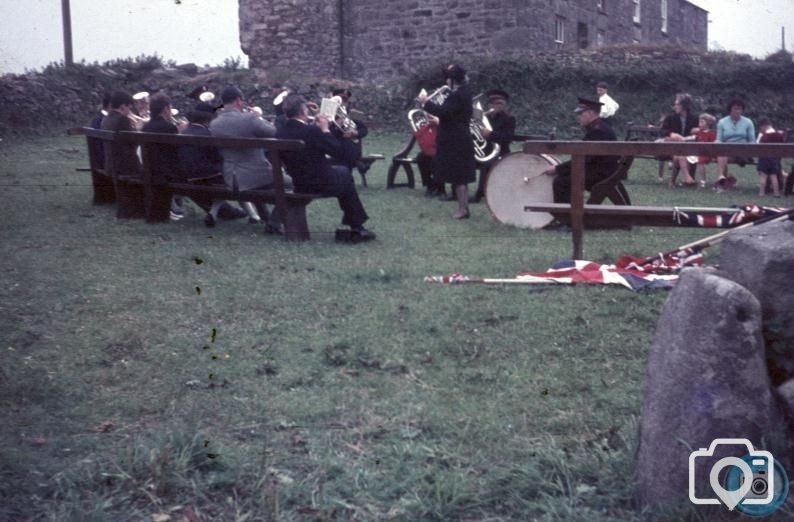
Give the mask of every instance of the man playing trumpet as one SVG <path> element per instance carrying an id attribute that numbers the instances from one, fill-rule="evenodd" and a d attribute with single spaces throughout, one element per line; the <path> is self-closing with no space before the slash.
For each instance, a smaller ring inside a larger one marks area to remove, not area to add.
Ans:
<path id="1" fill-rule="evenodd" d="M 344 164 L 346 152 L 339 140 L 332 135 L 328 119 L 322 113 L 316 116 L 314 123 L 310 123 L 306 101 L 301 95 L 291 94 L 284 101 L 283 109 L 288 121 L 277 131 L 276 138 L 302 140 L 305 144 L 305 149 L 298 151 L 283 151 L 283 161 L 298 192 L 319 193 L 326 196 L 336 197 L 343 212 L 342 223 L 350 227 L 349 236 L 352 243 L 375 239 L 375 234 L 363 227 L 368 216 L 359 197 L 349 168 L 343 164 L 333 166 L 326 155 Z"/>

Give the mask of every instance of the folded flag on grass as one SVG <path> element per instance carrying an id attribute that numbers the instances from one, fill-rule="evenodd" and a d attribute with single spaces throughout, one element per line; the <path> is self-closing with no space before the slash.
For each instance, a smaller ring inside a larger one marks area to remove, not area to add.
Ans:
<path id="1" fill-rule="evenodd" d="M 524 272 L 519 274 L 514 278 L 497 279 L 493 278 L 475 278 L 458 274 L 452 274 L 448 276 L 431 276 L 425 277 L 425 282 L 435 282 L 447 284 L 465 284 L 470 283 L 497 284 L 612 284 L 620 285 L 633 290 L 648 289 L 662 289 L 671 288 L 678 276 L 670 274 L 656 274 L 631 268 L 620 268 L 614 265 L 605 265 L 589 261 L 579 260 L 563 260 L 554 264 L 551 268 L 544 272 Z"/>

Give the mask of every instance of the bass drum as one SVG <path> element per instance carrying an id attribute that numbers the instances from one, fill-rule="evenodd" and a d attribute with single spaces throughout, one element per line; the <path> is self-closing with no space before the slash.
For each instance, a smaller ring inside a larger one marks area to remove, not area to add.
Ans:
<path id="1" fill-rule="evenodd" d="M 545 212 L 524 212 L 524 206 L 529 203 L 553 203 L 552 185 L 554 177 L 542 174 L 545 170 L 560 163 L 559 159 L 550 155 L 538 155 L 516 152 L 501 158 L 489 171 L 485 192 L 487 205 L 492 216 L 501 223 L 522 228 L 540 229 L 552 222 L 554 216 Z"/>

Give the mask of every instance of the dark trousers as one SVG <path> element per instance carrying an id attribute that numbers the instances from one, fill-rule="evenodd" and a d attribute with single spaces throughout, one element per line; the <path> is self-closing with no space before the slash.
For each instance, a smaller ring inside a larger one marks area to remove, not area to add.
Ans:
<path id="1" fill-rule="evenodd" d="M 477 168 L 479 172 L 479 178 L 478 185 L 477 189 L 475 193 L 475 199 L 480 199 L 484 197 L 488 179 L 489 170 L 501 159 L 501 155 L 499 158 L 496 158 L 486 163 L 478 163 Z"/>
<path id="2" fill-rule="evenodd" d="M 443 194 L 445 191 L 444 184 L 439 182 L 433 178 L 433 157 L 420 152 L 416 157 L 417 165 L 419 169 L 423 187 L 427 188 L 430 193 L 437 194 Z"/>
<path id="3" fill-rule="evenodd" d="M 327 177 L 321 185 L 295 186 L 301 192 L 319 193 L 324 196 L 336 197 L 343 214 L 342 224 L 346 225 L 352 228 L 359 228 L 367 221 L 368 216 L 358 195 L 350 169 L 342 165 L 333 165 Z"/>
<path id="4" fill-rule="evenodd" d="M 553 182 L 554 203 L 571 203 L 571 175 L 556 175 Z M 589 191 L 597 183 L 609 177 L 612 173 L 590 172 L 586 172 L 585 177 L 585 189 Z"/>

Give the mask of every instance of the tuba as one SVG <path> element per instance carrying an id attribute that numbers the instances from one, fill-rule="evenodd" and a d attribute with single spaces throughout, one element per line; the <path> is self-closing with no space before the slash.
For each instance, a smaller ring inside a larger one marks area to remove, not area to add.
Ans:
<path id="1" fill-rule="evenodd" d="M 474 145 L 475 159 L 479 162 L 486 163 L 498 157 L 500 152 L 500 146 L 497 144 L 490 144 L 482 134 L 481 127 L 491 131 L 492 127 L 488 119 L 486 111 L 484 112 L 478 95 L 473 104 L 473 111 L 469 126 Z"/>
<path id="2" fill-rule="evenodd" d="M 350 118 L 346 109 L 343 104 L 341 96 L 334 96 L 330 99 L 337 104 L 336 110 L 332 122 L 344 133 L 351 131 L 356 131 L 357 127 L 355 122 Z"/>
<path id="3" fill-rule="evenodd" d="M 473 103 L 473 108 L 472 117 L 469 123 L 469 129 L 472 139 L 474 147 L 475 160 L 481 163 L 486 163 L 499 156 L 500 150 L 499 145 L 488 143 L 487 139 L 482 135 L 481 127 L 492 130 L 491 126 L 483 109 L 478 95 Z M 408 118 L 414 132 L 428 123 L 428 115 L 423 109 L 414 109 L 408 112 Z M 438 105 L 442 105 L 451 92 L 450 86 L 445 85 L 429 94 L 426 95 L 428 100 Z M 426 94 L 426 92 L 423 88 L 419 95 Z"/>

